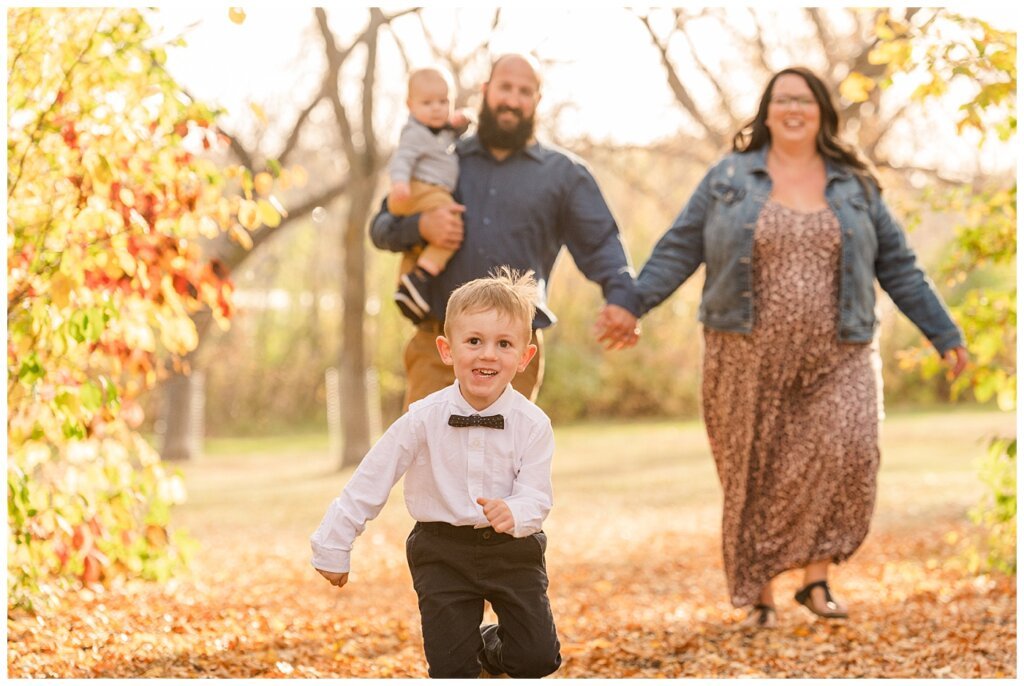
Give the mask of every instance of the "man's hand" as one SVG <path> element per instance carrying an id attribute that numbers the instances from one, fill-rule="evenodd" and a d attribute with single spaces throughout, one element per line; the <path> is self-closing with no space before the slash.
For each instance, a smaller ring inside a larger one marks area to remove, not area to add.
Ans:
<path id="1" fill-rule="evenodd" d="M 419 231 L 422 237 L 428 244 L 450 250 L 457 250 L 463 239 L 463 225 L 461 213 L 465 210 L 465 206 L 456 203 L 452 203 L 423 212 L 420 216 L 419 225 Z"/>
<path id="2" fill-rule="evenodd" d="M 637 318 L 627 310 L 618 305 L 606 304 L 600 312 L 594 324 L 593 331 L 598 342 L 603 343 L 605 348 L 617 350 L 633 347 L 638 341 L 641 329 Z"/>
<path id="3" fill-rule="evenodd" d="M 403 203 L 408 201 L 411 195 L 411 185 L 407 182 L 392 182 L 389 194 L 392 200 L 397 203 Z"/>
<path id="4" fill-rule="evenodd" d="M 948 351 L 944 357 L 951 365 L 950 373 L 952 379 L 956 379 L 963 371 L 966 367 L 968 362 L 968 352 L 964 346 L 960 346 Z M 951 355 L 953 356 L 951 360 Z"/>
<path id="5" fill-rule="evenodd" d="M 341 588 L 347 583 L 348 577 L 348 573 L 342 573 L 330 572 L 318 569 L 316 571 L 318 572 L 334 586 Z"/>
<path id="6" fill-rule="evenodd" d="M 505 533 L 509 532 L 514 528 L 515 524 L 514 518 L 510 509 L 503 499 L 489 499 L 480 497 L 476 502 L 483 507 L 483 513 L 494 530 L 499 533 Z"/>

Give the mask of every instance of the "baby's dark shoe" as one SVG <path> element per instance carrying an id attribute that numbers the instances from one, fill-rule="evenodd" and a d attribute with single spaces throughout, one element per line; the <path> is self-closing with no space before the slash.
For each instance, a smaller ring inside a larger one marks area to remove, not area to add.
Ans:
<path id="1" fill-rule="evenodd" d="M 430 306 L 427 300 L 430 282 L 434 277 L 421 268 L 417 266 L 412 271 L 401 275 L 399 287 L 394 295 L 394 300 L 403 314 L 415 324 L 419 324 L 426 319 L 431 310 Z"/>

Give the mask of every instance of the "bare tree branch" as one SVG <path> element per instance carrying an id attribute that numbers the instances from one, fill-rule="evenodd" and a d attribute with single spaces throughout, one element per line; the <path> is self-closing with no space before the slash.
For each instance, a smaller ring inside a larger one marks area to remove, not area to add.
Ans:
<path id="1" fill-rule="evenodd" d="M 635 15 L 647 29 L 652 41 L 659 52 L 669 85 L 676 99 L 691 116 L 704 130 L 709 138 L 719 147 L 725 143 L 725 136 L 719 131 L 711 127 L 691 96 L 680 80 L 674 66 L 669 58 L 667 45 L 663 43 L 651 25 L 648 17 L 644 15 Z"/>
<path id="2" fill-rule="evenodd" d="M 755 26 L 754 39 L 756 47 L 754 55 L 766 75 L 774 72 L 773 67 L 767 62 L 766 57 L 769 51 L 767 46 L 763 40 L 764 30 L 762 26 L 755 10 L 751 6 L 748 11 Z"/>
<path id="3" fill-rule="evenodd" d="M 311 113 L 315 108 L 324 98 L 324 93 L 322 89 L 314 98 L 311 102 L 300 114 L 279 154 L 276 158 L 283 166 L 288 157 L 294 150 L 298 143 L 303 126 L 308 119 Z"/>
<path id="4" fill-rule="evenodd" d="M 365 42 L 367 49 L 367 64 L 364 71 L 362 106 L 362 130 L 364 142 L 363 153 L 363 160 L 367 170 L 374 169 L 376 162 L 373 158 L 376 156 L 378 147 L 373 121 L 373 114 L 374 98 L 378 40 L 380 27 L 387 22 L 385 15 L 377 8 L 370 8 L 371 17 Z"/>
<path id="5" fill-rule="evenodd" d="M 241 264 L 263 244 L 275 236 L 284 233 L 288 226 L 304 218 L 317 207 L 328 205 L 347 189 L 348 179 L 342 179 L 304 200 L 300 204 L 292 206 L 288 211 L 288 216 L 282 219 L 282 223 L 274 229 L 264 227 L 251 233 L 253 245 L 248 249 L 231 239 L 227 233 L 222 233 L 204 245 L 204 253 L 220 261 L 230 269 L 235 269 Z"/>
<path id="6" fill-rule="evenodd" d="M 825 21 L 820 8 L 813 7 L 804 9 L 806 13 L 811 20 L 815 27 L 816 34 L 823 50 L 827 58 L 832 58 L 832 52 L 829 47 L 834 45 L 831 33 Z M 834 64 L 833 60 L 829 59 L 830 65 L 830 71 Z"/>
<path id="7" fill-rule="evenodd" d="M 695 47 L 686 25 L 689 17 L 685 16 L 682 9 L 675 10 L 676 18 L 676 25 L 686 40 L 691 55 L 700 70 L 713 87 L 718 96 L 720 104 L 730 120 L 730 129 L 739 128 L 740 122 L 731 105 L 731 99 L 725 91 L 720 81 L 708 67 L 700 56 L 700 52 Z"/>
<path id="8" fill-rule="evenodd" d="M 352 127 L 340 98 L 338 84 L 341 69 L 345 61 L 350 54 L 353 47 L 367 38 L 367 31 L 354 40 L 350 46 L 343 51 L 338 49 L 333 33 L 328 25 L 327 16 L 323 8 L 317 7 L 314 11 L 321 34 L 325 44 L 325 52 L 328 62 L 324 84 L 324 95 L 329 99 L 341 132 L 341 144 L 350 167 L 355 166 L 358 155 L 353 141 Z"/>
<path id="9" fill-rule="evenodd" d="M 392 40 L 397 49 L 402 60 L 405 72 L 408 73 L 412 68 L 412 62 L 405 48 L 404 43 L 398 35 L 393 25 L 389 23 L 387 27 L 392 37 Z"/>

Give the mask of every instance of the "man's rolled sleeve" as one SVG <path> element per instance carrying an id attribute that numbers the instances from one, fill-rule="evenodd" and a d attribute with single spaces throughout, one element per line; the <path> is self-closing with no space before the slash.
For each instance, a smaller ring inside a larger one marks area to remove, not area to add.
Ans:
<path id="1" fill-rule="evenodd" d="M 370 227 L 370 239 L 377 248 L 397 252 L 404 252 L 414 247 L 426 245 L 419 231 L 420 214 L 405 216 L 397 216 L 387 212 L 387 197 L 382 202 L 381 209 L 371 222 Z"/>

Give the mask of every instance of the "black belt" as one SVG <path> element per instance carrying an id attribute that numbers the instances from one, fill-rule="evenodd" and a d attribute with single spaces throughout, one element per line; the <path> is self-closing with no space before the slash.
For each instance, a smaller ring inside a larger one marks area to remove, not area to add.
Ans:
<path id="1" fill-rule="evenodd" d="M 471 525 L 457 526 L 444 522 L 417 522 L 413 531 L 424 531 L 436 536 L 450 538 L 464 543 L 481 544 L 490 544 L 515 540 L 512 535 L 505 533 L 498 533 L 491 527 L 476 528 Z"/>

